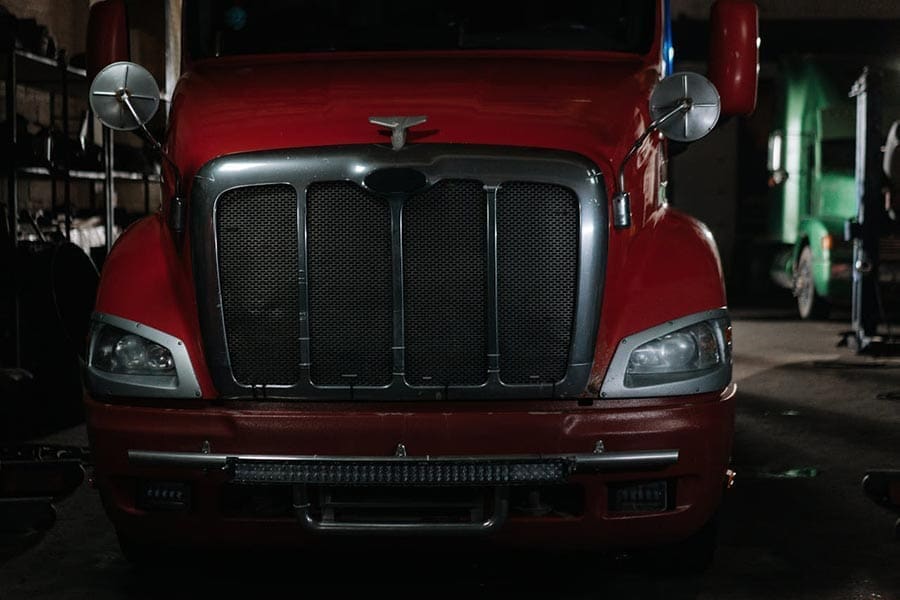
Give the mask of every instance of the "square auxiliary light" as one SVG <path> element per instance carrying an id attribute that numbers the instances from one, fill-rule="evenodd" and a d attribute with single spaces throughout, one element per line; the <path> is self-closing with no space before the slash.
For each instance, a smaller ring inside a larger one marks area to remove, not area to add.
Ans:
<path id="1" fill-rule="evenodd" d="M 189 484 L 180 482 L 143 481 L 138 485 L 137 507 L 146 510 L 181 511 L 189 509 L 190 505 L 191 490 Z"/>
<path id="2" fill-rule="evenodd" d="M 610 512 L 621 513 L 643 513 L 664 512 L 669 506 L 669 482 L 665 480 L 655 480 L 657 481 L 640 482 L 614 483 L 609 485 L 609 493 L 608 504 Z"/>

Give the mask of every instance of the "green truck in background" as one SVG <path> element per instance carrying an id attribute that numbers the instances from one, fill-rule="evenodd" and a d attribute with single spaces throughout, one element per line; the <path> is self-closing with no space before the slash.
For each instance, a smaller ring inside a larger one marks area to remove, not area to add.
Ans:
<path id="1" fill-rule="evenodd" d="M 853 243 L 846 240 L 847 224 L 857 222 L 859 208 L 856 175 L 856 138 L 857 116 L 856 100 L 849 93 L 863 70 L 861 61 L 802 57 L 783 59 L 781 66 L 781 86 L 768 145 L 769 196 L 768 209 L 768 241 L 778 245 L 770 275 L 776 283 L 793 291 L 801 319 L 826 318 L 834 305 L 850 306 L 853 281 Z M 883 223 L 878 243 L 877 309 L 881 323 L 900 318 L 900 226 L 897 215 L 898 198 L 885 195 L 886 204 L 873 218 Z M 882 141 L 900 112 L 895 97 L 887 94 L 880 106 L 880 130 L 868 132 Z M 900 75 L 891 64 L 889 69 L 879 71 L 886 77 L 884 90 L 900 89 Z M 880 172 L 874 174 L 884 191 L 892 187 L 896 196 L 899 182 Z M 861 262 L 862 273 L 870 271 L 867 258 Z"/>
<path id="2" fill-rule="evenodd" d="M 784 246 L 776 255 L 771 275 L 776 282 L 793 291 L 801 318 L 825 318 L 833 304 L 848 305 L 850 300 L 852 244 L 843 240 L 845 223 L 857 215 L 857 200 L 855 180 L 855 104 L 847 95 L 854 78 L 852 69 L 823 64 L 808 58 L 791 58 L 782 63 L 782 87 L 775 116 L 775 126 L 769 138 L 768 165 L 769 175 L 769 238 Z"/>

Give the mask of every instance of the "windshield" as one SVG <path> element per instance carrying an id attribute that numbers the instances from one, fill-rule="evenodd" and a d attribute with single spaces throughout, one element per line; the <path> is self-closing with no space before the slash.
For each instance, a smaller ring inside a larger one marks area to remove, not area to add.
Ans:
<path id="1" fill-rule="evenodd" d="M 521 0 L 513 5 L 459 0 L 438 0 L 427 2 L 419 0 L 232 0 L 187 0 L 185 13 L 189 51 L 193 58 L 267 53 L 300 52 L 504 49 L 600 50 L 643 54 L 650 50 L 654 36 L 656 0 Z"/>
<path id="2" fill-rule="evenodd" d="M 852 172 L 855 170 L 856 150 L 855 139 L 826 139 L 821 142 L 821 169 L 823 173 L 836 172 Z"/>

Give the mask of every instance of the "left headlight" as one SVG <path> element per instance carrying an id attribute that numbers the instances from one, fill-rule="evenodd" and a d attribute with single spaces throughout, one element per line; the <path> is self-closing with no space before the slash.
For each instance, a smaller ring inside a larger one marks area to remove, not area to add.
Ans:
<path id="1" fill-rule="evenodd" d="M 731 325 L 726 310 L 718 309 L 684 317 L 633 335 L 623 340 L 616 352 L 601 391 L 601 397 L 611 398 L 686 395 L 721 390 L 729 384 L 731 379 Z"/>
<path id="2" fill-rule="evenodd" d="M 109 314 L 94 313 L 89 343 L 87 364 L 85 370 L 87 386 L 92 393 L 101 396 L 171 398 L 195 398 L 201 395 L 196 375 L 184 344 L 180 339 L 164 332 L 142 324 Z"/>
<path id="3" fill-rule="evenodd" d="M 106 324 L 98 324 L 95 328 L 91 342 L 90 363 L 94 368 L 110 373 L 128 375 L 175 375 L 174 359 L 170 350 L 163 346 L 143 337 Z"/>

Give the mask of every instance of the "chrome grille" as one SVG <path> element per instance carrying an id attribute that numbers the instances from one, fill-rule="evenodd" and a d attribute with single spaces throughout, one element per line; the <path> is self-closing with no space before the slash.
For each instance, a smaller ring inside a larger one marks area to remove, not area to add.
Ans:
<path id="1" fill-rule="evenodd" d="M 195 179 L 191 206 L 192 248 L 205 353 L 214 383 L 224 398 L 379 399 L 385 400 L 560 397 L 585 393 L 593 360 L 607 235 L 606 206 L 603 180 L 590 162 L 573 154 L 510 148 L 417 145 L 398 153 L 374 145 L 224 156 L 203 167 Z M 393 176 L 415 171 L 426 185 L 420 191 L 384 187 L 418 180 Z M 369 176 L 377 193 L 366 186 Z"/>

